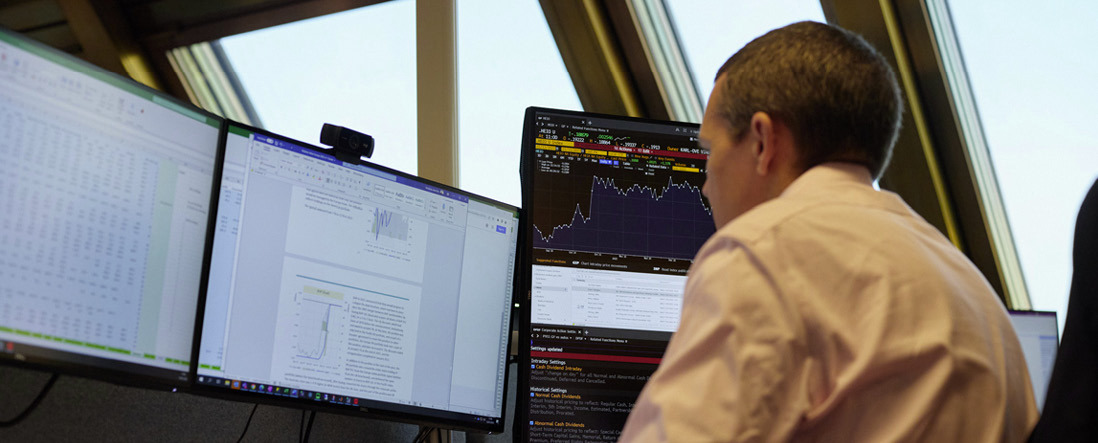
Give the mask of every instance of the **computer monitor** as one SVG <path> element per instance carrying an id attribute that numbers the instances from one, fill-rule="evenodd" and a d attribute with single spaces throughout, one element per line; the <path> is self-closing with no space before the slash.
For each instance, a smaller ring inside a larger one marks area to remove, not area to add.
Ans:
<path id="1" fill-rule="evenodd" d="M 103 379 L 119 383 L 168 388 L 187 386 L 204 242 L 221 119 L 8 30 L 0 29 L 0 362 Z"/>
<path id="2" fill-rule="evenodd" d="M 708 153 L 697 146 L 698 125 L 537 108 L 527 109 L 522 146 L 523 205 L 526 209 L 524 284 L 530 297 L 523 302 L 516 430 L 522 441 L 540 442 L 586 440 L 613 441 L 620 432 L 639 393 L 659 363 L 672 333 L 677 329 L 687 271 L 701 245 L 716 231 L 708 203 L 701 193 Z"/>
<path id="3" fill-rule="evenodd" d="M 1017 311 L 1011 310 L 1009 315 L 1020 342 L 1033 388 L 1038 410 L 1042 410 L 1058 349 L 1058 328 L 1056 312 L 1036 311 Z"/>
<path id="4" fill-rule="evenodd" d="M 201 310 L 201 337 L 197 340 L 195 392 L 239 400 L 376 417 L 457 429 L 491 432 L 503 431 L 506 366 L 513 296 L 519 222 L 518 208 L 371 163 L 343 163 L 322 149 L 272 133 L 230 122 L 226 134 L 220 193 L 211 225 L 210 249 Z"/>

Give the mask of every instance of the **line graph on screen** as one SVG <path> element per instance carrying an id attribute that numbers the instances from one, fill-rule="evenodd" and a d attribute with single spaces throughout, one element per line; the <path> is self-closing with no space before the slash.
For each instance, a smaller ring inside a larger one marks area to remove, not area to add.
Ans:
<path id="1" fill-rule="evenodd" d="M 681 259 L 692 259 L 703 242 L 715 231 L 711 211 L 702 195 L 700 188 L 684 180 L 677 183 L 670 176 L 662 186 L 636 184 L 620 187 L 615 179 L 592 176 L 589 201 L 584 209 L 583 202 L 576 202 L 570 221 L 548 228 L 535 226 L 534 244 L 536 248 Z"/>

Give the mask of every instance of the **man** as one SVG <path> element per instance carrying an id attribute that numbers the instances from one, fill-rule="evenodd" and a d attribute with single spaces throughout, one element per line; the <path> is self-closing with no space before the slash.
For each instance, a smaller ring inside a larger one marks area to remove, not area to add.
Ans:
<path id="1" fill-rule="evenodd" d="M 883 58 L 860 37 L 828 25 L 804 21 L 776 30 L 749 43 L 720 68 L 700 132 L 701 145 L 710 150 L 705 192 L 719 230 L 699 251 L 687 282 L 680 325 L 669 344 L 662 363 L 641 393 L 623 432 L 622 441 L 911 441 L 966 442 L 1024 440 L 1038 418 L 1020 346 L 1001 302 L 975 267 L 945 238 L 892 193 L 876 191 L 872 185 L 886 167 L 898 130 L 902 106 L 897 80 Z"/>

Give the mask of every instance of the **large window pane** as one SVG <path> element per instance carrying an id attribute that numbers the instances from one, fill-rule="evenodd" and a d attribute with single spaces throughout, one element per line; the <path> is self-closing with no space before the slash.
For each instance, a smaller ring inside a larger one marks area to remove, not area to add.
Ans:
<path id="1" fill-rule="evenodd" d="M 1092 28 L 1098 20 L 1098 4 L 1090 1 L 1057 2 L 1056 7 L 1043 7 L 1030 1 L 1004 0 L 993 2 L 954 1 L 949 6 L 1011 228 L 1034 310 L 1058 310 L 1061 329 L 1065 316 L 1072 267 L 1071 256 L 1075 217 L 1085 194 L 1098 175 L 1098 127 L 1093 120 L 1098 114 L 1098 89 L 1092 85 L 1098 74 L 1098 61 L 1089 55 L 1098 44 L 1098 35 Z"/>
<path id="2" fill-rule="evenodd" d="M 712 89 L 716 72 L 729 57 L 753 39 L 773 29 L 796 22 L 808 20 L 821 22 L 825 20 L 819 0 L 768 0 L 764 1 L 730 0 L 717 2 L 689 0 L 667 0 L 667 4 L 704 106 Z"/>
<path id="3" fill-rule="evenodd" d="M 460 188 L 517 205 L 521 204 L 521 190 L 518 173 L 521 136 L 525 107 L 536 106 L 580 110 L 581 105 L 537 0 L 462 0 L 457 3 L 458 30 L 459 164 Z"/>
<path id="4" fill-rule="evenodd" d="M 322 123 L 342 125 L 371 135 L 375 138 L 374 162 L 414 174 L 417 168 L 415 5 L 414 0 L 396 0 L 222 39 L 221 43 L 265 129 L 317 145 Z"/>

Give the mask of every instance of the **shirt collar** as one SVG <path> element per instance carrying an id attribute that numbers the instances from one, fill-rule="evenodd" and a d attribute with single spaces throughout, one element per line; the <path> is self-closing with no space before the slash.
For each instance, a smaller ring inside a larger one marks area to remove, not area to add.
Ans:
<path id="1" fill-rule="evenodd" d="M 843 162 L 830 162 L 812 167 L 803 173 L 796 179 L 782 192 L 781 197 L 798 196 L 816 193 L 822 188 L 828 188 L 838 186 L 867 186 L 872 187 L 873 180 L 868 168 L 859 164 Z"/>

